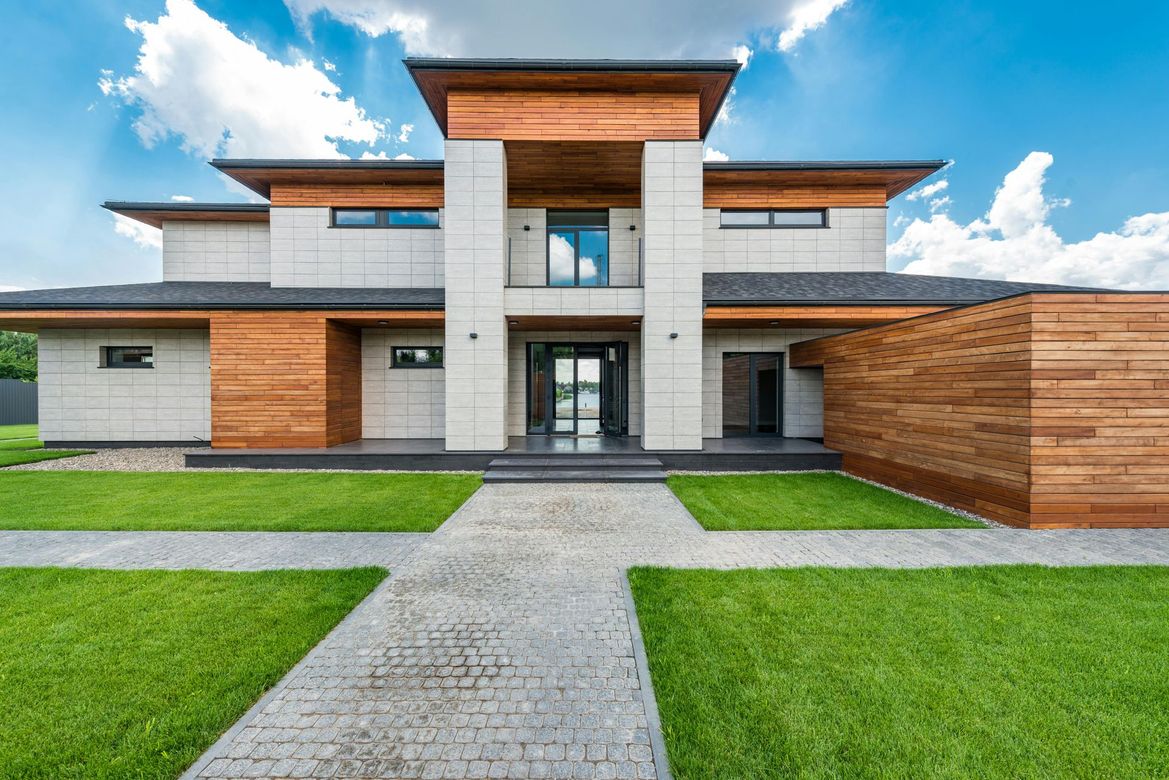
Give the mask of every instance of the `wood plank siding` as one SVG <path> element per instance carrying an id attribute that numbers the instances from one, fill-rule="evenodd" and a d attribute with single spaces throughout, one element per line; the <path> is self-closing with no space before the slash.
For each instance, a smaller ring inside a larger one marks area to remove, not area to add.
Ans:
<path id="1" fill-rule="evenodd" d="M 1014 525 L 1033 527 L 1169 526 L 1169 295 L 1033 294 L 1000 300 L 794 345 L 789 358 L 793 367 L 824 365 L 825 445 L 843 452 L 846 471 Z"/>
<path id="2" fill-rule="evenodd" d="M 944 310 L 951 307 L 935 306 L 888 305 L 817 305 L 795 306 L 730 306 L 708 305 L 703 314 L 703 326 L 711 328 L 806 327 L 825 328 L 856 328 L 891 322 Z"/>
<path id="3" fill-rule="evenodd" d="M 487 90 L 451 90 L 447 94 L 448 137 L 452 139 L 475 139 L 583 141 L 636 141 L 649 139 L 678 140 L 699 138 L 699 92 L 601 92 L 561 90 L 517 90 L 502 92 Z"/>
<path id="4" fill-rule="evenodd" d="M 440 207 L 444 205 L 443 183 L 439 181 L 430 183 L 358 184 L 317 184 L 309 182 L 270 185 L 272 206 L 321 207 L 381 207 L 385 208 Z"/>

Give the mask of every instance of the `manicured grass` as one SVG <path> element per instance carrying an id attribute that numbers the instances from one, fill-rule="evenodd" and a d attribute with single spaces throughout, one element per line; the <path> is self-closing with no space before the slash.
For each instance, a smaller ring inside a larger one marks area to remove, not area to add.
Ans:
<path id="1" fill-rule="evenodd" d="M 677 778 L 750 777 L 1015 778 L 1166 777 L 1169 770 L 1169 567 L 1002 567 L 920 570 L 753 570 L 729 571 L 636 569 L 629 572 L 673 772 Z"/>
<path id="2" fill-rule="evenodd" d="M 37 424 L 21 424 L 19 425 L 10 425 L 0 426 L 0 440 L 15 439 L 36 439 L 38 436 L 38 428 Z"/>
<path id="3" fill-rule="evenodd" d="M 937 528 L 983 528 L 982 524 L 936 507 L 837 473 L 790 473 L 786 474 L 718 475 L 676 475 L 668 477 L 668 485 L 704 528 L 713 531 Z"/>
<path id="4" fill-rule="evenodd" d="M 427 532 L 434 530 L 478 488 L 482 477 L 473 474 L 247 473 L 25 472 L 0 473 L 0 530 L 120 530 L 373 531 Z"/>
<path id="5" fill-rule="evenodd" d="M 64 569 L 0 569 L 0 774 L 6 777 L 175 778 L 385 577 L 385 570 L 371 568 L 336 571 L 286 571 L 251 573 L 68 570 Z"/>

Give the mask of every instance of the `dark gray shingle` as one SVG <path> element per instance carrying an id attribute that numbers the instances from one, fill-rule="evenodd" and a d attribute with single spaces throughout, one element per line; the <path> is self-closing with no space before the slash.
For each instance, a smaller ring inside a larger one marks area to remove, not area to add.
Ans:
<path id="1" fill-rule="evenodd" d="M 316 308 L 380 309 L 407 308 L 442 309 L 445 291 L 441 288 L 274 288 L 264 282 L 171 282 L 50 289 L 0 293 L 0 310 L 41 309 L 240 309 L 253 308 L 270 309 L 311 307 Z"/>

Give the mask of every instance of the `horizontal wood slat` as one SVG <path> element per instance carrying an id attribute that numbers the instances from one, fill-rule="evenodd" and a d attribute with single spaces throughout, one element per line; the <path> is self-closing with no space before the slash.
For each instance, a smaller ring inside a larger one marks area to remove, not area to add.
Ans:
<path id="1" fill-rule="evenodd" d="M 375 184 L 271 184 L 271 202 L 273 206 L 320 207 L 403 207 L 442 207 L 444 203 L 444 191 L 442 182 L 379 185 Z"/>
<path id="2" fill-rule="evenodd" d="M 825 445 L 842 451 L 847 471 L 1008 523 L 1036 528 L 1169 526 L 1169 330 L 1160 330 L 1161 316 L 1169 320 L 1169 294 L 1032 294 L 926 316 L 908 321 L 793 345 L 788 355 L 793 367 L 824 365 Z"/>
<path id="3" fill-rule="evenodd" d="M 867 306 L 711 306 L 706 307 L 703 317 L 704 327 L 756 328 L 775 323 L 774 327 L 848 327 L 855 328 L 876 325 L 937 312 L 950 307 L 928 306 L 879 305 Z"/>
<path id="4" fill-rule="evenodd" d="M 707 183 L 704 187 L 704 208 L 817 208 L 832 207 L 885 207 L 888 199 L 885 185 L 843 185 L 819 184 L 800 185 L 791 183 L 772 185 L 748 182 L 732 183 Z"/>

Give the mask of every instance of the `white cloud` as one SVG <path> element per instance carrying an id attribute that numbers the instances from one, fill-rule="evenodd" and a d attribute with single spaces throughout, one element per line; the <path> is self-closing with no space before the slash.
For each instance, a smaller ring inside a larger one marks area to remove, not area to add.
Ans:
<path id="1" fill-rule="evenodd" d="M 363 151 L 359 158 L 363 160 L 380 160 L 389 159 L 387 153 L 383 150 L 376 153 L 368 151 Z"/>
<path id="2" fill-rule="evenodd" d="M 906 195 L 906 200 L 910 201 L 925 200 L 945 190 L 949 187 L 949 180 L 942 179 L 919 188 Z"/>
<path id="3" fill-rule="evenodd" d="M 726 153 L 710 147 L 704 147 L 703 160 L 706 161 L 728 161 L 729 157 Z"/>
<path id="4" fill-rule="evenodd" d="M 416 159 L 414 156 L 404 152 L 401 152 L 393 158 L 396 160 L 411 160 Z"/>
<path id="5" fill-rule="evenodd" d="M 194 200 L 193 196 L 183 195 L 171 195 L 169 200 L 176 202 L 193 202 Z"/>
<path id="6" fill-rule="evenodd" d="M 714 125 L 730 125 L 738 122 L 734 112 L 735 107 L 734 100 L 736 93 L 736 88 L 732 86 L 728 91 L 726 96 L 715 118 Z"/>
<path id="7" fill-rule="evenodd" d="M 798 5 L 792 10 L 790 22 L 780 35 L 777 46 L 781 52 L 790 52 L 803 37 L 809 32 L 824 26 L 831 14 L 845 5 L 849 0 L 809 0 Z"/>
<path id="8" fill-rule="evenodd" d="M 415 127 L 413 124 L 407 123 L 400 124 L 399 132 L 397 136 L 397 141 L 401 143 L 408 143 L 411 134 Z"/>
<path id="9" fill-rule="evenodd" d="M 322 66 L 326 72 L 336 72 L 336 65 L 332 62 L 327 59 L 322 59 Z"/>
<path id="10" fill-rule="evenodd" d="M 949 207 L 952 202 L 950 196 L 941 196 L 943 197 L 932 199 L 929 202 L 928 207 L 932 214 L 943 210 Z"/>
<path id="11" fill-rule="evenodd" d="M 748 46 L 740 44 L 733 47 L 731 51 L 732 57 L 740 63 L 743 69 L 746 69 L 749 65 L 750 60 L 754 53 L 752 49 Z"/>
<path id="12" fill-rule="evenodd" d="M 1067 244 L 1047 222 L 1051 209 L 1068 205 L 1067 199 L 1049 199 L 1044 192 L 1046 172 L 1055 160 L 1047 152 L 1032 152 L 1003 179 L 985 216 L 966 225 L 958 224 L 946 214 L 934 214 L 928 222 L 915 218 L 898 240 L 889 246 L 889 259 L 909 261 L 903 271 L 912 273 L 1043 282 L 1130 289 L 1169 289 L 1169 212 L 1152 213 L 1131 217 L 1116 231 L 1099 233 L 1086 240 Z"/>
<path id="13" fill-rule="evenodd" d="M 724 57 L 731 51 L 737 59 L 744 53 L 744 39 L 777 42 L 779 50 L 789 52 L 805 34 L 822 26 L 847 0 L 743 0 L 733 3 L 711 3 L 704 0 L 680 0 L 667 6 L 662 3 L 630 3 L 625 0 L 595 0 L 584 14 L 578 5 L 517 0 L 505 3 L 486 3 L 475 0 L 284 0 L 301 24 L 314 14 L 323 12 L 372 36 L 396 35 L 409 56 L 621 58 Z"/>
<path id="14" fill-rule="evenodd" d="M 240 38 L 189 0 L 167 0 L 165 13 L 155 22 L 126 19 L 126 27 L 143 38 L 134 72 L 123 77 L 104 70 L 98 84 L 104 94 L 115 96 L 142 111 L 133 124 L 141 141 L 148 148 L 172 136 L 179 138 L 184 150 L 203 157 L 341 157 L 338 141 L 372 144 L 382 135 L 382 124 L 367 116 L 352 98 L 340 98 L 340 88 L 306 58 L 287 65 L 270 57 L 253 43 Z"/>
<path id="15" fill-rule="evenodd" d="M 161 250 L 162 246 L 162 232 L 156 228 L 134 220 L 120 214 L 113 214 L 114 222 L 114 229 L 117 234 L 130 239 L 140 247 L 148 249 Z"/>

